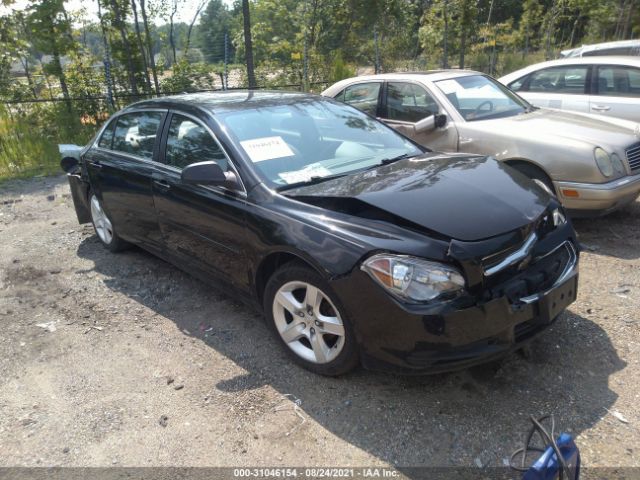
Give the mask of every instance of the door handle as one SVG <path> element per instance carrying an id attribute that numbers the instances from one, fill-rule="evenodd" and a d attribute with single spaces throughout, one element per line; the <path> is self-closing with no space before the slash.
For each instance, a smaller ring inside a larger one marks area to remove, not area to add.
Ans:
<path id="1" fill-rule="evenodd" d="M 100 169 L 102 168 L 102 165 L 97 161 L 88 161 L 87 163 L 93 167 L 93 168 Z"/>
<path id="2" fill-rule="evenodd" d="M 592 108 L 593 110 L 600 111 L 608 111 L 612 108 L 610 106 L 602 105 L 593 105 Z"/>
<path id="3" fill-rule="evenodd" d="M 170 189 L 172 187 L 171 186 L 167 181 L 163 180 L 153 180 L 154 184 L 156 185 L 158 189 L 162 191 L 166 191 Z"/>

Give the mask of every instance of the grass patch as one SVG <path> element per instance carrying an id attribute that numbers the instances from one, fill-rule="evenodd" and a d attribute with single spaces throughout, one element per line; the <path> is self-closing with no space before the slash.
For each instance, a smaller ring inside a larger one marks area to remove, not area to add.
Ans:
<path id="1" fill-rule="evenodd" d="M 12 112 L 6 107 L 0 105 L 0 181 L 8 179 L 62 173 L 59 165 L 60 157 L 58 149 L 58 143 L 86 144 L 97 129 L 96 125 L 87 125 L 80 121 L 81 116 L 74 112 L 69 112 L 64 105 L 33 105 L 27 110 Z"/>

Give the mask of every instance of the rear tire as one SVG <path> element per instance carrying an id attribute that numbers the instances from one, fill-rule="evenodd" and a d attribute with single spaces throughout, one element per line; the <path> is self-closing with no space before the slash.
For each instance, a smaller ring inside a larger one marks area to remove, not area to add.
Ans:
<path id="1" fill-rule="evenodd" d="M 328 285 L 316 271 L 299 262 L 292 262 L 286 264 L 276 271 L 268 281 L 265 290 L 263 306 L 267 323 L 279 342 L 296 363 L 315 373 L 330 376 L 342 375 L 354 369 L 359 362 L 354 332 L 344 310 Z"/>
<path id="2" fill-rule="evenodd" d="M 111 220 L 103 208 L 101 202 L 91 190 L 89 193 L 89 204 L 91 216 L 91 220 L 97 237 L 105 248 L 114 253 L 127 249 L 131 245 L 119 237 Z"/>

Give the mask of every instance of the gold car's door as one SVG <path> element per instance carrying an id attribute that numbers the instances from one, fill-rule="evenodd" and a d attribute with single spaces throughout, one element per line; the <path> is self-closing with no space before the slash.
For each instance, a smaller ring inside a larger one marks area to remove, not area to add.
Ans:
<path id="1" fill-rule="evenodd" d="M 437 126 L 435 121 L 433 126 L 429 128 L 422 127 L 423 121 L 431 116 L 435 117 L 444 113 L 442 108 L 425 87 L 417 83 L 397 81 L 389 81 L 383 93 L 379 119 L 383 121 L 388 125 L 422 145 L 436 151 L 455 152 L 458 147 L 458 133 L 455 125 L 450 121 L 446 121 L 442 126 Z"/>

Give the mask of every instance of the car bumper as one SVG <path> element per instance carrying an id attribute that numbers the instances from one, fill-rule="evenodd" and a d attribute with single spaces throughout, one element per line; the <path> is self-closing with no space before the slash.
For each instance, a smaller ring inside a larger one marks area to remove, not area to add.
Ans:
<path id="1" fill-rule="evenodd" d="M 625 177 L 605 183 L 597 184 L 558 181 L 554 183 L 555 188 L 564 207 L 575 212 L 585 214 L 605 214 L 622 207 L 636 199 L 640 193 L 640 174 Z"/>
<path id="2" fill-rule="evenodd" d="M 564 272 L 548 290 L 512 302 L 505 296 L 480 303 L 462 305 L 457 301 L 444 302 L 434 306 L 405 305 L 395 300 L 371 280 L 367 274 L 356 268 L 349 277 L 333 281 L 333 286 L 354 325 L 359 346 L 363 366 L 370 369 L 405 374 L 435 373 L 455 370 L 490 361 L 521 347 L 551 325 L 557 316 L 576 299 L 578 283 L 577 258 L 576 253 L 574 259 Z"/>
<path id="3" fill-rule="evenodd" d="M 78 221 L 80 224 L 89 223 L 91 219 L 90 209 L 88 199 L 88 194 L 89 184 L 82 179 L 81 175 L 75 173 L 73 174 L 67 174 L 67 177 Z"/>

